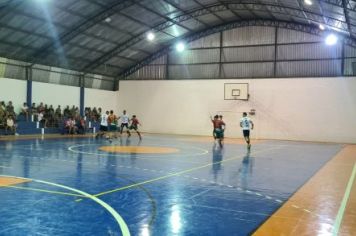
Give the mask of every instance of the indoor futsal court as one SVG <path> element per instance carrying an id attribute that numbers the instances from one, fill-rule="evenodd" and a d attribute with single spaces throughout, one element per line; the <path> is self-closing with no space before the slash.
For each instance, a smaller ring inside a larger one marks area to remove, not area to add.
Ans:
<path id="1" fill-rule="evenodd" d="M 350 200 L 348 207 L 339 214 L 339 205 L 355 159 L 356 147 L 332 143 L 323 143 L 258 140 L 249 152 L 240 139 L 228 139 L 222 149 L 210 138 L 164 135 L 145 135 L 142 141 L 135 137 L 123 137 L 109 144 L 106 140 L 98 141 L 92 138 L 70 138 L 26 139 L 14 141 L 2 141 L 1 146 L 2 155 L 0 160 L 1 168 L 1 235 L 252 235 L 290 235 L 298 232 L 299 235 L 326 235 L 334 227 L 338 227 L 340 235 L 352 235 L 355 225 L 353 220 L 354 198 Z M 344 215 L 345 220 L 340 225 L 336 224 L 334 216 Z M 284 229 L 274 228 L 276 224 Z M 354 197 L 355 190 L 349 193 Z"/>
<path id="2" fill-rule="evenodd" d="M 0 236 L 261 236 L 356 236 L 356 1 L 349 0 L 0 0 Z"/>

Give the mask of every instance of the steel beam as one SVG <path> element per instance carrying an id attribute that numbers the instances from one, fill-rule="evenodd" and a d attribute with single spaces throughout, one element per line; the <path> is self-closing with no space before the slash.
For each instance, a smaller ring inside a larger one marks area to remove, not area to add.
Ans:
<path id="1" fill-rule="evenodd" d="M 116 1 L 112 4 L 103 10 L 98 13 L 96 13 L 78 24 L 74 26 L 66 32 L 59 36 L 59 37 L 58 41 L 62 44 L 64 44 L 68 42 L 72 39 L 74 38 L 81 33 L 84 32 L 91 27 L 92 27 L 98 23 L 103 21 L 108 17 L 124 9 L 133 5 L 135 4 L 132 1 L 128 0 L 124 0 L 122 1 Z M 58 44 L 56 42 L 52 42 L 48 44 L 47 44 L 40 49 L 32 55 L 34 59 L 35 58 L 39 58 L 46 54 Z"/>
<path id="2" fill-rule="evenodd" d="M 348 8 L 350 5 L 349 0 L 342 0 L 342 5 L 345 17 L 345 18 L 347 25 L 349 33 L 349 34 L 352 38 L 352 29 L 350 19 L 348 12 Z"/>

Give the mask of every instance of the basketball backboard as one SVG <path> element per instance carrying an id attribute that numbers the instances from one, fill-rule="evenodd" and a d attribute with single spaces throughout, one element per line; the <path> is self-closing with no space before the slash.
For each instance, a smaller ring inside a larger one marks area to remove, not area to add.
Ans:
<path id="1" fill-rule="evenodd" d="M 224 100 L 248 100 L 249 96 L 248 89 L 248 83 L 225 83 L 224 86 Z"/>

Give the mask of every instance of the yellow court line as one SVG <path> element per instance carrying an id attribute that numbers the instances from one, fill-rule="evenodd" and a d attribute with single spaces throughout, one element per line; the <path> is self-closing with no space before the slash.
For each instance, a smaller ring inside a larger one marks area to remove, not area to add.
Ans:
<path id="1" fill-rule="evenodd" d="M 200 166 L 185 170 L 170 174 L 152 179 L 141 182 L 134 184 L 125 186 L 111 190 L 103 192 L 94 195 L 92 195 L 96 197 L 116 192 L 146 184 L 169 178 L 172 177 L 177 176 L 191 172 L 208 167 L 214 165 L 231 161 L 236 160 L 242 158 L 241 156 L 237 157 L 234 157 L 230 158 L 220 161 L 211 163 L 201 166 Z M 281 148 L 271 148 L 263 150 L 262 150 L 254 152 L 254 153 L 258 153 L 271 150 L 279 149 Z M 81 199 L 77 199 L 76 201 L 81 201 Z"/>
<path id="2" fill-rule="evenodd" d="M 83 195 L 75 194 L 66 192 L 54 191 L 42 189 L 26 187 L 12 186 L 8 185 L 10 186 L 2 186 L 0 187 L 8 188 L 12 188 L 17 189 L 30 191 L 41 192 L 52 194 L 62 195 L 78 197 L 83 197 Z"/>

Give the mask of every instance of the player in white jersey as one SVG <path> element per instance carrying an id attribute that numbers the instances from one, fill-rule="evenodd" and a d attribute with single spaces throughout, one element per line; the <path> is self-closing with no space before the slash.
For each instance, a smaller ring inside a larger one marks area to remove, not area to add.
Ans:
<path id="1" fill-rule="evenodd" d="M 108 130 L 108 123 L 109 111 L 106 111 L 106 113 L 102 114 L 100 118 L 100 129 L 96 136 L 97 137 L 102 137 Z"/>
<path id="2" fill-rule="evenodd" d="M 121 128 L 120 133 L 121 135 L 125 126 L 126 128 L 126 130 L 129 138 L 131 135 L 129 129 L 129 122 L 130 120 L 129 115 L 126 114 L 126 110 L 124 110 L 123 113 L 123 115 L 118 118 L 121 119 Z"/>
<path id="3" fill-rule="evenodd" d="M 254 125 L 252 121 L 248 116 L 247 118 L 247 113 L 245 112 L 243 112 L 243 116 L 240 120 L 240 126 L 242 129 L 244 138 L 247 144 L 248 149 L 252 148 L 251 147 L 250 140 L 250 129 L 251 131 L 254 127 Z"/>

